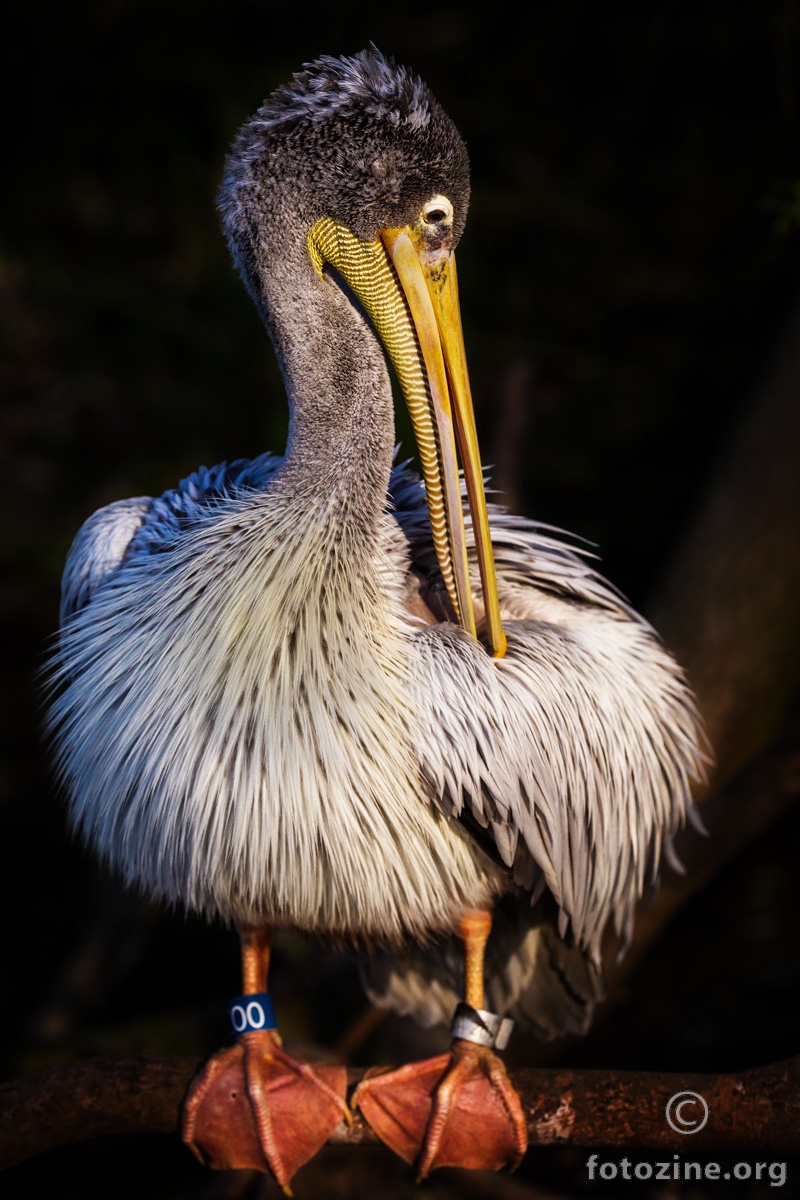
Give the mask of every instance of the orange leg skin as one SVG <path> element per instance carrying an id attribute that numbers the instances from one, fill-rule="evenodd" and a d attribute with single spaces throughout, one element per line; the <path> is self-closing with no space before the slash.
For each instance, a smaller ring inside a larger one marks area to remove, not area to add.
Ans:
<path id="1" fill-rule="evenodd" d="M 288 1184 L 294 1173 L 318 1151 L 342 1119 L 351 1120 L 346 1104 L 346 1071 L 343 1067 L 319 1066 L 313 1068 L 284 1052 L 277 1031 L 264 1030 L 242 1034 L 235 1045 L 222 1050 L 209 1060 L 192 1083 L 183 1106 L 182 1138 L 201 1162 L 216 1169 L 249 1168 L 271 1173 L 289 1196 Z M 269 959 L 269 932 L 265 929 L 241 928 L 244 995 L 265 992 Z"/>
<path id="2" fill-rule="evenodd" d="M 417 1164 L 420 1181 L 437 1167 L 448 1166 L 498 1170 L 505 1166 L 518 1167 L 527 1147 L 527 1128 L 519 1098 L 508 1078 L 505 1067 L 491 1049 L 455 1038 L 450 1053 L 384 1073 L 368 1074 L 356 1090 L 351 1103 L 358 1108 L 382 1141 L 408 1162 Z M 492 922 L 489 913 L 467 913 L 459 929 L 465 945 L 465 1000 L 472 1008 L 484 1008 L 483 979 L 484 950 Z"/>

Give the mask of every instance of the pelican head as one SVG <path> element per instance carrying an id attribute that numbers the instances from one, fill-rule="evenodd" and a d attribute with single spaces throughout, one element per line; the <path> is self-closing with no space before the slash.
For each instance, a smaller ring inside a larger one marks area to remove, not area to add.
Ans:
<path id="1" fill-rule="evenodd" d="M 454 251 L 465 225 L 469 198 L 468 157 L 458 131 L 423 82 L 373 49 L 349 58 L 322 58 L 294 77 L 293 84 L 274 93 L 242 129 L 230 154 L 219 200 L 231 253 L 272 337 L 287 385 L 291 409 L 289 456 L 304 459 L 302 476 L 309 478 L 307 446 L 362 418 L 354 410 L 358 391 L 349 367 L 357 356 L 369 362 L 375 350 L 364 342 L 365 316 L 392 363 L 410 411 L 420 453 L 436 553 L 455 612 L 462 626 L 477 637 L 470 583 L 456 446 L 463 466 L 483 586 L 487 644 L 496 658 L 505 652 L 482 476 L 459 310 Z M 320 364 L 332 364 L 331 338 L 346 347 L 325 379 L 320 378 Z M 299 320 L 310 333 L 306 339 L 296 337 Z"/>

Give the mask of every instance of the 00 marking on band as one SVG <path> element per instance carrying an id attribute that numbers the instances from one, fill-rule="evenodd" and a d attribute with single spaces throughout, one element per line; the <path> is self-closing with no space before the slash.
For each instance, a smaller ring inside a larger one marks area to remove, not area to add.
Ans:
<path id="1" fill-rule="evenodd" d="M 262 1030 L 277 1030 L 277 1024 L 274 1009 L 270 995 L 266 993 L 260 993 L 238 997 L 229 1003 L 228 1010 L 233 1031 L 237 1036 L 244 1033 Z"/>

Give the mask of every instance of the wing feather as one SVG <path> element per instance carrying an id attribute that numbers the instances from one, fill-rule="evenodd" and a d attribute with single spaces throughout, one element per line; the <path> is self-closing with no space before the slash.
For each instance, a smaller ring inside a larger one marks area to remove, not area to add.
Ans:
<path id="1" fill-rule="evenodd" d="M 68 554 L 62 578 L 60 612 L 60 626 L 64 625 L 73 615 L 85 607 L 103 584 L 116 573 L 126 556 L 132 541 L 144 521 L 151 503 L 151 497 L 137 497 L 116 502 L 101 508 L 84 522 L 74 539 Z"/>
<path id="2" fill-rule="evenodd" d="M 570 1034 L 581 1035 L 588 1031 L 596 1003 L 604 996 L 601 977 L 585 953 L 579 947 L 565 944 L 557 935 L 547 904 L 534 907 L 508 896 L 495 910 L 492 934 L 486 949 L 486 1004 L 491 1011 L 509 1015 L 523 1028 L 544 1039 Z M 425 946 L 411 946 L 404 952 L 380 951 L 361 963 L 362 980 L 372 1003 L 412 1017 L 425 1027 L 448 1024 L 463 993 L 463 950 L 456 936 Z"/>
<path id="3" fill-rule="evenodd" d="M 61 626 L 89 603 L 100 587 L 114 577 L 132 553 L 152 553 L 169 544 L 200 519 L 210 506 L 246 493 L 263 490 L 282 461 L 281 457 L 266 453 L 251 460 L 237 460 L 210 468 L 200 467 L 177 486 L 156 498 L 140 497 L 118 501 L 99 509 L 82 525 L 70 548 L 62 578 L 60 621 Z"/>
<path id="4" fill-rule="evenodd" d="M 676 830 L 694 813 L 689 788 L 704 769 L 699 717 L 683 674 L 650 626 L 580 553 L 553 530 L 489 505 L 501 607 L 510 642 L 507 657 L 496 663 L 453 622 L 422 630 L 416 637 L 419 659 L 416 702 L 420 713 L 419 753 L 442 810 L 457 816 L 467 810 L 493 836 L 500 858 L 514 869 L 515 882 L 539 895 L 543 880 L 560 909 L 555 923 L 598 963 L 603 930 L 611 920 L 623 942 L 628 935 L 634 908 Z M 396 517 L 410 544 L 411 567 L 435 589 L 437 572 L 421 481 L 404 464 L 393 471 L 391 489 Z M 475 594 L 481 593 L 469 518 L 465 511 Z"/>

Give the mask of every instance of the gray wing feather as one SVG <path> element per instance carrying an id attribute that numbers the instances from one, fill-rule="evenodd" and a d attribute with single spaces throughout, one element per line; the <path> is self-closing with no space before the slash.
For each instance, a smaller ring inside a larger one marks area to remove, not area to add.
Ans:
<path id="1" fill-rule="evenodd" d="M 486 951 L 486 1004 L 490 1011 L 510 1015 L 521 1028 L 547 1040 L 567 1034 L 584 1035 L 591 1022 L 595 1006 L 603 995 L 602 980 L 586 954 L 578 947 L 561 941 L 541 905 L 532 909 L 526 898 L 508 898 L 494 911 L 492 932 Z M 463 996 L 463 947 L 455 936 L 433 945 L 409 947 L 406 952 L 387 951 L 376 954 L 362 964 L 362 979 L 369 998 L 380 1007 L 388 1007 L 427 1026 L 450 1023 L 456 1006 Z"/>
<path id="2" fill-rule="evenodd" d="M 133 539 L 143 522 L 152 502 L 150 497 L 137 497 L 116 502 L 101 508 L 85 521 L 74 539 L 68 554 L 62 579 L 60 614 L 61 627 L 72 616 L 86 606 L 96 592 L 121 566 Z"/>
<path id="3" fill-rule="evenodd" d="M 689 785 L 703 773 L 700 722 L 683 674 L 649 625 L 578 553 L 535 525 L 492 506 L 490 515 L 501 607 L 507 622 L 509 653 L 497 664 L 453 623 L 427 629 L 417 637 L 420 660 L 418 703 L 422 715 L 419 748 L 427 779 L 444 812 L 457 817 L 466 810 L 491 834 L 504 863 L 513 867 L 517 884 L 540 889 L 542 877 L 560 908 L 558 924 L 562 937 L 570 924 L 576 940 L 597 966 L 604 927 L 611 920 L 624 944 L 628 939 L 635 906 L 675 832 L 693 812 Z M 480 582 L 475 561 L 473 589 L 479 595 Z"/>
<path id="4" fill-rule="evenodd" d="M 656 875 L 662 851 L 669 862 L 672 836 L 687 818 L 696 819 L 689 786 L 702 776 L 707 759 L 695 702 L 681 671 L 652 628 L 593 567 L 590 554 L 574 549 L 561 532 L 488 505 L 501 606 L 511 645 L 507 657 L 498 664 L 452 623 L 426 629 L 418 635 L 419 752 L 429 789 L 445 813 L 459 818 L 466 813 L 491 836 L 501 860 L 513 867 L 514 883 L 538 896 L 545 885 L 559 905 L 558 926 L 564 935 L 570 925 L 578 943 L 597 964 L 603 930 L 610 920 L 625 944 L 636 903 L 648 880 Z M 422 481 L 404 464 L 394 469 L 390 488 L 395 516 L 408 542 L 412 569 L 435 589 L 437 574 Z M 464 511 L 475 596 L 481 593 L 469 513 Z"/>
<path id="5" fill-rule="evenodd" d="M 61 624 L 87 605 L 98 589 L 117 573 L 130 553 L 147 555 L 171 544 L 215 505 L 222 501 L 263 489 L 282 462 L 281 457 L 265 453 L 253 459 L 218 464 L 211 468 L 201 467 L 158 498 L 140 497 L 118 501 L 95 512 L 83 525 L 76 536 L 69 552 L 62 579 Z"/>

